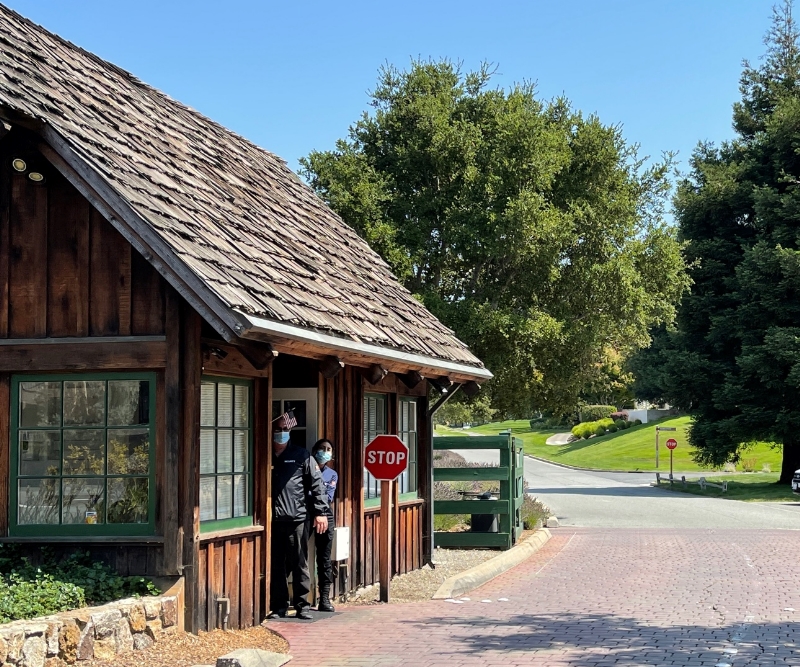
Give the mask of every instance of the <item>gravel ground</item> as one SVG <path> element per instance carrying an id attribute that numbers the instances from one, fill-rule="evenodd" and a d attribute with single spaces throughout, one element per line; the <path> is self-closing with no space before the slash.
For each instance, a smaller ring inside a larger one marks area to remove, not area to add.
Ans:
<path id="1" fill-rule="evenodd" d="M 239 648 L 256 648 L 279 653 L 287 653 L 289 647 L 287 641 L 274 632 L 263 627 L 256 627 L 247 629 L 225 632 L 221 630 L 201 632 L 197 636 L 186 633 L 165 634 L 159 641 L 150 648 L 118 656 L 112 661 L 93 660 L 80 662 L 80 667 L 189 667 L 195 665 L 214 665 L 217 658 Z"/>
<path id="2" fill-rule="evenodd" d="M 392 579 L 390 593 L 391 603 L 398 603 L 430 600 L 442 583 L 450 577 L 482 563 L 502 553 L 498 550 L 474 549 L 466 550 L 436 549 L 434 553 L 435 569 L 427 565 L 421 569 L 402 575 L 396 576 Z M 345 608 L 349 605 L 379 604 L 379 585 L 373 585 L 359 590 L 347 603 L 339 606 Z M 524 531 L 520 539 L 521 542 L 534 531 Z"/>

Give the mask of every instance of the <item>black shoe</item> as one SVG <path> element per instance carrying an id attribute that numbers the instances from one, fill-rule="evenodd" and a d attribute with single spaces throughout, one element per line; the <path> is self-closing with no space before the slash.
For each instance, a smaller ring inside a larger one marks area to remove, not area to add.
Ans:
<path id="1" fill-rule="evenodd" d="M 273 611 L 267 616 L 267 619 L 285 618 L 288 610 L 286 608 Z"/>
<path id="2" fill-rule="evenodd" d="M 310 606 L 304 606 L 296 609 L 296 614 L 295 618 L 303 620 L 313 620 L 314 617 L 310 610 Z"/>
<path id="3" fill-rule="evenodd" d="M 335 609 L 328 597 L 320 597 L 317 608 L 317 611 L 322 612 L 329 612 L 331 613 L 335 611 Z"/>

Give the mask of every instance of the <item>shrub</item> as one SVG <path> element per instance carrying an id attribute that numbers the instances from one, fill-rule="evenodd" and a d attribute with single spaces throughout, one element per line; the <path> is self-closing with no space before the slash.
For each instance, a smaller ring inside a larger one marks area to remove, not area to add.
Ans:
<path id="1" fill-rule="evenodd" d="M 610 418 L 606 418 L 599 420 L 595 423 L 607 429 L 612 425 L 614 424 L 614 421 Z"/>
<path id="2" fill-rule="evenodd" d="M 608 428 L 608 432 L 611 433 L 615 433 L 619 430 L 617 426 L 613 424 Z"/>
<path id="3" fill-rule="evenodd" d="M 627 412 L 623 411 L 615 411 L 608 416 L 615 421 L 622 420 L 628 422 L 628 416 Z"/>
<path id="4" fill-rule="evenodd" d="M 642 420 L 637 418 L 637 419 L 634 420 L 634 425 L 640 425 L 642 424 Z"/>
<path id="5" fill-rule="evenodd" d="M 43 549 L 41 565 L 35 566 L 26 558 L 21 557 L 15 545 L 0 545 L 0 623 L 51 614 L 88 605 L 99 605 L 125 597 L 153 594 L 158 594 L 158 590 L 148 578 L 132 576 L 121 576 L 104 564 L 91 560 L 89 552 L 77 552 L 58 562 L 50 551 Z"/>
<path id="6" fill-rule="evenodd" d="M 757 465 L 757 459 L 753 457 L 754 458 L 745 458 L 741 459 L 741 467 L 744 472 L 755 472 Z"/>
<path id="7" fill-rule="evenodd" d="M 627 424 L 628 423 L 623 420 L 619 419 L 614 421 L 614 424 L 617 428 L 618 429 L 622 430 L 626 428 Z"/>
<path id="8" fill-rule="evenodd" d="M 597 422 L 595 427 L 594 428 L 594 435 L 598 436 L 602 436 L 605 435 L 607 429 L 601 423 Z"/>
<path id="9" fill-rule="evenodd" d="M 538 519 L 544 523 L 551 513 L 549 509 L 534 497 L 525 493 L 520 511 L 524 529 L 530 530 L 534 528 Z"/>
<path id="10" fill-rule="evenodd" d="M 580 411 L 581 419 L 586 422 L 595 421 L 610 417 L 608 416 L 616 410 L 615 406 L 603 405 L 586 405 Z"/>

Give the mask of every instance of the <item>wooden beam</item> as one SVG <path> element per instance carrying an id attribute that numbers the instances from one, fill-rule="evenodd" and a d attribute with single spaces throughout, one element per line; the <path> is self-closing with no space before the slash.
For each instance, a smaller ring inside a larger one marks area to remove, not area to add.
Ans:
<path id="1" fill-rule="evenodd" d="M 171 288 L 167 288 L 166 301 L 166 356 L 164 378 L 164 396 L 160 398 L 164 403 L 164 459 L 163 482 L 161 490 L 162 522 L 165 537 L 164 554 L 165 575 L 177 575 L 182 573 L 182 534 L 179 518 L 179 488 L 181 437 L 181 402 L 180 335 L 180 296 Z"/>
<path id="2" fill-rule="evenodd" d="M 164 368 L 166 361 L 167 345 L 163 340 L 149 341 L 130 341 L 120 342 L 96 337 L 90 342 L 76 342 L 76 339 L 51 339 L 54 344 L 38 344 L 30 342 L 15 342 L 11 340 L 4 340 L 0 346 L 0 372 L 20 372 L 134 369 L 138 370 Z"/>
<path id="3" fill-rule="evenodd" d="M 0 377 L 0 536 L 5 537 L 8 533 L 8 520 L 10 508 L 8 507 L 9 497 L 10 462 L 10 416 L 11 412 L 10 399 L 10 376 L 3 373 Z"/>
<path id="4" fill-rule="evenodd" d="M 265 378 L 269 376 L 268 367 L 260 369 L 255 368 L 253 364 L 245 355 L 240 347 L 209 339 L 202 339 L 202 349 L 203 373 L 252 378 L 259 377 Z M 274 358 L 270 352 L 270 357 Z"/>
<path id="5" fill-rule="evenodd" d="M 182 429 L 179 485 L 180 503 L 180 531 L 183 536 L 182 568 L 185 579 L 185 628 L 196 635 L 201 626 L 204 610 L 198 605 L 200 580 L 199 562 L 199 447 L 201 360 L 201 346 L 200 342 L 201 318 L 192 307 L 182 302 L 180 315 L 181 325 L 181 379 Z"/>

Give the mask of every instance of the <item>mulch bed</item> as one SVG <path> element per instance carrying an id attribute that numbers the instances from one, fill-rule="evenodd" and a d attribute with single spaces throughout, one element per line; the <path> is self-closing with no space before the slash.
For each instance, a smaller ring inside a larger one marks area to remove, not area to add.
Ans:
<path id="1" fill-rule="evenodd" d="M 197 635 L 175 632 L 164 636 L 150 648 L 119 655 L 112 661 L 104 661 L 94 660 L 77 662 L 74 667 L 190 667 L 194 665 L 214 665 L 217 658 L 237 649 L 246 648 L 255 648 L 280 653 L 287 653 L 289 649 L 288 642 L 275 632 L 263 627 L 255 627 L 246 629 L 231 631 L 214 630 L 209 632 L 201 632 Z"/>

